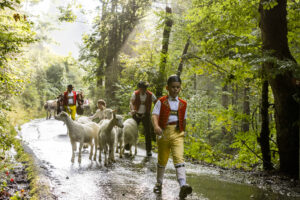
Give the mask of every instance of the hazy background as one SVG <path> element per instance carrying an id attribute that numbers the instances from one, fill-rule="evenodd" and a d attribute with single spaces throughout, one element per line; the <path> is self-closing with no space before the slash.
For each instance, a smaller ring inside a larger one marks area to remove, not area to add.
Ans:
<path id="1" fill-rule="evenodd" d="M 35 22 L 39 19 L 45 20 L 55 24 L 56 30 L 49 32 L 49 36 L 55 41 L 47 45 L 51 51 L 56 54 L 66 56 L 71 53 L 74 58 L 78 58 L 79 52 L 78 46 L 81 42 L 82 34 L 91 30 L 93 20 L 96 15 L 96 9 L 101 3 L 97 0 L 76 0 L 76 2 L 73 0 L 41 0 L 38 4 L 32 5 L 28 1 L 24 3 L 24 11 L 30 13 L 30 19 Z M 77 16 L 76 21 L 72 23 L 64 22 L 59 22 L 58 18 L 60 14 L 58 7 L 61 6 L 66 7 L 70 3 L 73 5 L 80 5 L 83 7 L 81 8 L 72 9 Z M 83 9 L 87 13 L 83 14 L 79 11 Z"/>

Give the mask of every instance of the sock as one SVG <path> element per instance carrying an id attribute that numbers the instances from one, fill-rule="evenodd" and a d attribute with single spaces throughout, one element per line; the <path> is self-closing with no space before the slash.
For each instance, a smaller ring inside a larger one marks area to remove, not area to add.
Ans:
<path id="1" fill-rule="evenodd" d="M 163 179 L 165 170 L 165 167 L 158 164 L 157 165 L 157 182 L 162 184 L 163 183 Z"/>
<path id="2" fill-rule="evenodd" d="M 176 171 L 177 179 L 179 183 L 180 187 L 184 185 L 186 185 L 186 178 L 185 167 L 184 163 L 179 163 L 181 164 L 176 164 L 175 167 Z"/>
<path id="3" fill-rule="evenodd" d="M 184 179 L 178 179 L 178 181 L 181 188 L 183 185 L 186 185 L 186 180 Z"/>

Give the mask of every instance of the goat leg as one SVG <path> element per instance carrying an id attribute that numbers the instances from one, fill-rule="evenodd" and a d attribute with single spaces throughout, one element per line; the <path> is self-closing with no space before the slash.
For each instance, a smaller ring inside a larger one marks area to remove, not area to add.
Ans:
<path id="1" fill-rule="evenodd" d="M 73 141 L 71 141 L 72 149 L 72 153 L 71 162 L 74 163 L 75 153 L 74 153 L 76 149 L 76 143 Z"/>
<path id="2" fill-rule="evenodd" d="M 118 153 L 119 143 L 120 142 L 117 142 L 116 147 L 116 153 Z"/>
<path id="3" fill-rule="evenodd" d="M 94 145 L 92 140 L 89 144 L 90 144 L 90 154 L 89 159 L 92 160 L 93 155 L 93 151 Z"/>
<path id="4" fill-rule="evenodd" d="M 107 147 L 104 147 L 104 165 L 107 166 L 108 165 L 107 158 Z"/>
<path id="5" fill-rule="evenodd" d="M 121 140 L 120 145 L 120 158 L 124 157 L 123 156 L 122 153 L 122 149 L 123 143 Z"/>
<path id="6" fill-rule="evenodd" d="M 101 155 L 102 151 L 100 146 L 99 154 L 99 158 L 98 159 L 101 164 Z"/>
<path id="7" fill-rule="evenodd" d="M 114 146 L 115 145 L 111 144 L 109 149 L 110 157 L 111 162 L 115 162 L 114 153 Z"/>
<path id="8" fill-rule="evenodd" d="M 132 145 L 130 145 L 130 156 L 132 156 Z"/>
<path id="9" fill-rule="evenodd" d="M 124 153 L 124 146 L 123 146 L 120 151 L 123 156 Z"/>
<path id="10" fill-rule="evenodd" d="M 81 141 L 79 146 L 79 150 L 78 163 L 81 163 L 81 153 L 83 145 L 83 141 Z"/>
<path id="11" fill-rule="evenodd" d="M 98 149 L 96 148 L 98 148 L 97 143 L 98 145 L 98 141 L 97 138 L 94 138 L 94 141 L 95 151 L 93 160 L 96 161 L 97 153 Z"/>

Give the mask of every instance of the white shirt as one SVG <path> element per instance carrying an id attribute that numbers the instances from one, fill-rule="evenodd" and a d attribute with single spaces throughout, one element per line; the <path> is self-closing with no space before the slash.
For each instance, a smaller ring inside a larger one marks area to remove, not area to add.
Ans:
<path id="1" fill-rule="evenodd" d="M 142 114 L 144 114 L 146 112 L 146 108 L 145 104 L 147 95 L 146 93 L 142 95 L 140 92 L 140 99 L 141 103 L 137 112 L 137 113 Z M 136 97 L 135 92 L 133 92 L 131 99 L 131 101 L 134 101 Z M 152 102 L 153 102 L 157 99 L 155 95 L 153 93 L 152 95 Z"/>
<path id="2" fill-rule="evenodd" d="M 68 105 L 73 105 L 74 103 L 74 98 L 73 97 L 74 95 L 72 91 L 69 93 L 68 94 Z"/>
<path id="3" fill-rule="evenodd" d="M 170 106 L 170 109 L 173 111 L 178 111 L 179 103 L 179 101 L 178 96 L 174 99 L 176 100 L 171 100 L 173 99 L 172 97 L 168 97 L 168 101 Z M 152 114 L 158 115 L 159 117 L 160 113 L 161 105 L 161 101 L 157 101 L 153 109 Z M 178 116 L 176 115 L 169 115 L 168 123 L 174 122 L 178 121 Z M 187 112 L 185 112 L 184 120 L 187 116 Z"/>
<path id="4" fill-rule="evenodd" d="M 104 114 L 105 109 L 102 110 L 98 109 L 97 109 L 95 114 L 94 115 L 89 117 L 90 120 L 95 120 L 93 119 L 99 118 L 101 120 L 105 118 L 105 112 Z"/>

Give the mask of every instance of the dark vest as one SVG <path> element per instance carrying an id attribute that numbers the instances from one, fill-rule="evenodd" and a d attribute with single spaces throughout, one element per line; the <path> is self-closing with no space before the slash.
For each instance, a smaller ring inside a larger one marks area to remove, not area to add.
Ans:
<path id="1" fill-rule="evenodd" d="M 64 105 L 68 105 L 68 91 L 67 91 L 65 92 L 64 93 Z M 75 91 L 71 91 L 73 92 L 73 100 L 75 106 L 76 104 L 76 92 Z"/>
<path id="2" fill-rule="evenodd" d="M 146 93 L 146 98 L 145 102 L 146 112 L 148 115 L 151 111 L 152 103 L 152 94 L 151 92 L 147 90 Z M 138 90 L 134 92 L 135 94 L 135 99 L 133 103 L 134 107 L 134 108 L 137 112 L 139 109 L 140 104 L 141 106 L 140 95 L 140 91 Z"/>

